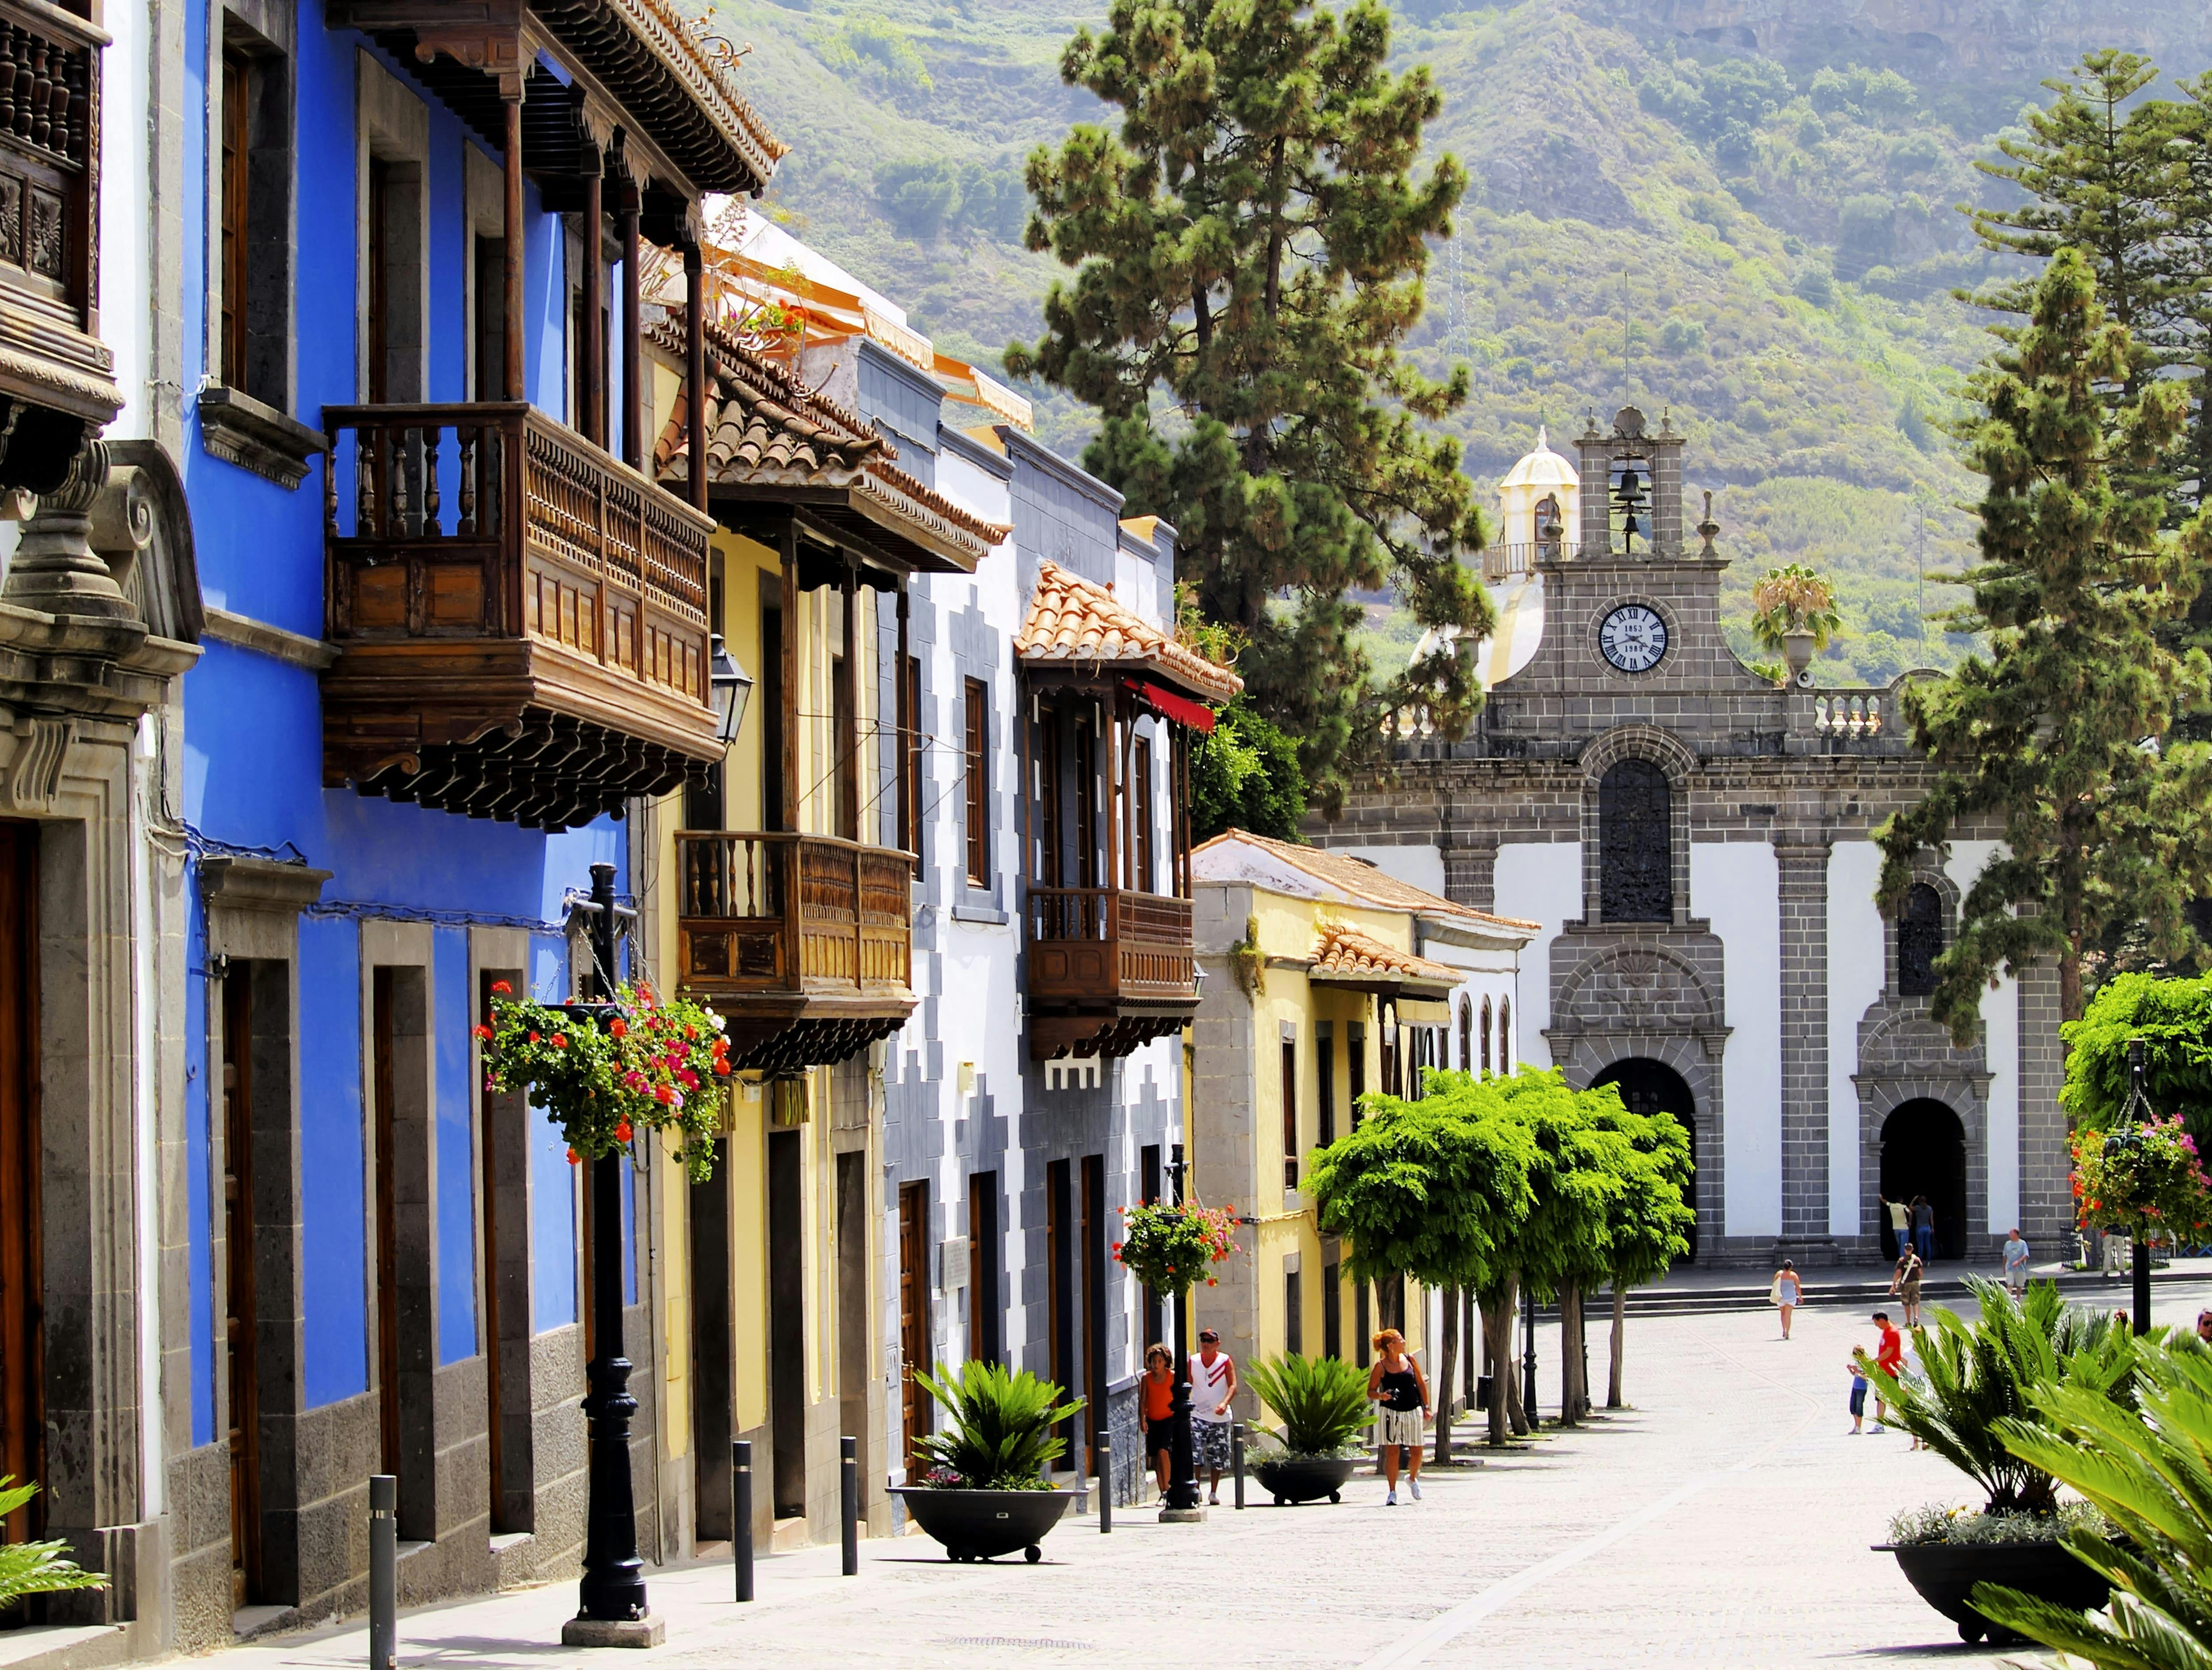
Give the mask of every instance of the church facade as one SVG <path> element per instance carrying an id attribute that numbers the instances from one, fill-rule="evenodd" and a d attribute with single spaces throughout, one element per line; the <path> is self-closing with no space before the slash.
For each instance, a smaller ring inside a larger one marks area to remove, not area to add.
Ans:
<path id="1" fill-rule="evenodd" d="M 1873 897 L 1881 861 L 1870 832 L 1923 790 L 1930 773 L 1902 734 L 1899 688 L 1828 690 L 1814 684 L 1802 645 L 1780 685 L 1740 662 L 1721 630 L 1717 525 L 1686 525 L 1680 436 L 1630 407 L 1579 438 L 1575 464 L 1544 446 L 1515 468 L 1503 491 L 1506 538 L 1485 558 L 1501 622 L 1481 655 L 1490 696 L 1474 729 L 1455 744 L 1426 734 L 1417 716 L 1398 716 L 1388 765 L 1356 787 L 1338 820 L 1312 824 L 1311 838 L 1471 906 L 1543 923 L 1522 959 L 1510 1059 L 1560 1068 L 1576 1087 L 1615 1082 L 1632 1107 L 1673 1112 L 1690 1128 L 1697 1167 L 1695 1258 L 1700 1264 L 1847 1263 L 1887 1256 L 1883 1199 L 1926 1195 L 1935 1210 L 1936 1256 L 1984 1260 L 2014 1226 L 2047 1258 L 2072 1246 L 2055 970 L 2032 966 L 1984 993 L 1979 1034 L 1962 1049 L 1928 1018 L 1932 962 L 1954 929 L 1960 899 L 1998 844 L 1973 832 L 1923 857 L 1902 909 L 1885 914 Z"/>

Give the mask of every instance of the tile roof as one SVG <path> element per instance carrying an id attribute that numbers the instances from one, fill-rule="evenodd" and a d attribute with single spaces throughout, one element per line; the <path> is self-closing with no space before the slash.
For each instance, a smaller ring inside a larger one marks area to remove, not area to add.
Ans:
<path id="1" fill-rule="evenodd" d="M 1324 923 L 1318 926 L 1312 974 L 1342 978 L 1410 980 L 1425 984 L 1457 984 L 1466 971 L 1393 948 L 1342 923 Z"/>
<path id="2" fill-rule="evenodd" d="M 1364 903 L 1384 908 L 1540 932 L 1542 923 L 1483 911 L 1454 902 L 1397 879 L 1368 862 L 1323 848 L 1285 842 L 1243 830 L 1231 830 L 1200 845 L 1199 853 L 1224 842 L 1249 844 Z"/>
<path id="3" fill-rule="evenodd" d="M 976 516 L 896 466 L 897 449 L 865 419 L 800 387 L 787 372 L 719 331 L 710 331 L 709 381 L 706 427 L 708 480 L 725 485 L 820 488 L 846 492 L 854 509 L 893 532 L 942 555 L 952 555 L 970 570 L 1012 530 Z M 687 403 L 681 393 L 653 446 L 653 473 L 665 485 L 688 484 L 690 467 Z M 681 363 L 684 350 L 682 332 L 665 320 L 647 328 L 648 341 Z"/>
<path id="4" fill-rule="evenodd" d="M 1154 675 L 1209 702 L 1226 702 L 1244 687 L 1237 674 L 1205 659 L 1118 601 L 1110 592 L 1048 560 L 1042 563 L 1036 585 L 1016 643 L 1018 655 L 1027 661 L 1102 665 L 1143 664 Z"/>

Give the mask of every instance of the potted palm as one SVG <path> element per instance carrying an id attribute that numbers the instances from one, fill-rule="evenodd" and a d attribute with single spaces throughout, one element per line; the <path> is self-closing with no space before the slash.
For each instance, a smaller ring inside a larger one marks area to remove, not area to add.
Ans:
<path id="1" fill-rule="evenodd" d="M 1366 1375 L 1340 1359 L 1291 1353 L 1249 1364 L 1245 1378 L 1279 1423 L 1258 1428 L 1273 1442 L 1252 1461 L 1253 1474 L 1278 1506 L 1327 1499 L 1334 1503 L 1358 1464 L 1359 1440 L 1368 1420 Z"/>
<path id="2" fill-rule="evenodd" d="M 1048 1470 L 1067 1446 L 1052 1429 L 1083 1408 L 1083 1399 L 1062 1403 L 1060 1387 L 1025 1370 L 1012 1372 L 987 1360 L 969 1359 L 956 1370 L 941 1362 L 934 1377 L 917 1368 L 916 1379 L 945 1411 L 950 1425 L 916 1441 L 921 1482 L 895 1490 L 926 1533 L 939 1540 L 954 1563 L 990 1559 L 1020 1549 L 1032 1564 L 1041 1558 L 1040 1541 L 1064 1515 L 1073 1491 L 1050 1487 Z"/>
<path id="3" fill-rule="evenodd" d="M 2056 1387 L 2125 1411 L 2134 1406 L 2135 1347 L 2125 1330 L 2106 1314 L 2063 1303 L 2054 1283 L 2037 1283 L 2016 1302 L 1998 1283 L 1969 1277 L 1981 1317 L 1971 1326 L 1946 1307 L 1932 1307 L 1936 1326 L 1914 1331 L 1923 1372 L 1894 1378 L 1859 1356 L 1888 1409 L 1886 1423 L 1914 1435 L 1971 1478 L 1984 1495 L 1983 1507 L 1921 1508 L 1895 1515 L 1884 1545 L 1923 1599 L 1955 1624 L 1964 1642 L 2009 1635 L 1971 1603 L 1976 1584 L 1992 1583 L 2072 1609 L 2102 1606 L 2107 1581 L 2075 1558 L 2063 1539 L 2082 1526 L 2081 1504 L 2061 1503 L 2054 1474 L 2007 1441 L 2017 1422 L 2035 1419 L 2037 1399 Z"/>
<path id="4" fill-rule="evenodd" d="M 1825 648 L 1841 624 L 1832 583 L 1811 568 L 1794 563 L 1771 569 L 1753 588 L 1752 634 L 1761 650 L 1783 655 L 1793 679 L 1801 680 L 1814 653 Z"/>

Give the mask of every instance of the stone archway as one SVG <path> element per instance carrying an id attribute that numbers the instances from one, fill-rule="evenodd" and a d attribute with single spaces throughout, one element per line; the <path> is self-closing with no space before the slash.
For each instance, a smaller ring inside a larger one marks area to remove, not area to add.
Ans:
<path id="1" fill-rule="evenodd" d="M 1934 1211 L 1932 1258 L 1954 1259 L 1967 1258 L 1971 1245 L 1966 1128 L 1959 1116 L 1946 1102 L 1923 1095 L 1902 1102 L 1883 1120 L 1881 1131 L 1881 1195 L 1886 1198 L 1910 1202 L 1924 1196 Z"/>
<path id="2" fill-rule="evenodd" d="M 1616 1061 L 1598 1072 L 1590 1082 L 1591 1089 L 1614 1085 L 1630 1112 L 1647 1115 L 1667 1113 L 1680 1123 L 1690 1140 L 1692 1167 L 1683 1198 L 1694 1211 L 1697 1204 L 1696 1164 L 1698 1130 L 1695 1100 L 1687 1082 L 1667 1064 L 1644 1057 L 1632 1057 Z M 1698 1246 L 1698 1226 L 1694 1220 L 1688 1232 L 1688 1249 L 1680 1262 L 1695 1262 Z"/>

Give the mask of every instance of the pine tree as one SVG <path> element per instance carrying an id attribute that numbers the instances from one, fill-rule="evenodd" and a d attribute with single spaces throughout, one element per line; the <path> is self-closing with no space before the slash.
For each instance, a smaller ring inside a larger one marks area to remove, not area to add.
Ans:
<path id="1" fill-rule="evenodd" d="M 1939 959 L 1932 1013 L 1963 1045 L 1975 1034 L 1981 990 L 1998 974 L 2046 955 L 2057 963 L 2063 1020 L 2082 1015 L 2082 955 L 2113 923 L 2138 921 L 2160 955 L 2181 956 L 2194 942 L 2185 902 L 2212 881 L 2212 761 L 2205 744 L 2172 741 L 2177 720 L 2204 711 L 2212 698 L 2212 667 L 2202 649 L 2175 650 L 2159 631 L 2188 606 L 2212 542 L 2212 519 L 2200 513 L 2180 534 L 2161 533 L 2160 498 L 2124 485 L 2169 446 L 2185 419 L 2185 392 L 2172 380 L 2151 380 L 2133 399 L 2110 399 L 2136 360 L 2127 331 L 2106 319 L 2088 257 L 2069 247 L 2056 253 L 2028 300 L 2030 316 L 1972 382 L 1978 418 L 1962 427 L 1967 463 L 1989 481 L 1978 509 L 1980 562 L 1961 576 L 1972 594 L 1948 630 L 1987 633 L 1990 653 L 1969 657 L 1951 675 L 1909 686 L 1903 701 L 1913 738 L 1937 770 L 1927 796 L 1876 830 L 1885 862 L 1879 891 L 1887 908 L 1901 905 L 1917 853 L 1942 847 L 1964 827 L 1984 827 L 2004 841 L 1964 899 L 1955 942 Z"/>
<path id="2" fill-rule="evenodd" d="M 1455 442 L 1423 427 L 1462 405 L 1469 386 L 1464 367 L 1438 384 L 1406 365 L 1399 347 L 1421 313 L 1428 240 L 1447 236 L 1466 177 L 1448 155 L 1416 179 L 1422 131 L 1442 105 L 1426 70 L 1388 73 L 1389 13 L 1375 0 L 1355 0 L 1340 14 L 1302 0 L 1114 0 L 1103 34 L 1079 32 L 1065 52 L 1061 74 L 1122 112 L 1119 133 L 1079 125 L 1059 149 L 1034 153 L 1026 176 L 1036 206 L 1026 239 L 1078 271 L 1047 296 L 1043 338 L 1006 350 L 1008 369 L 1060 386 L 1103 412 L 1085 466 L 1127 493 L 1132 513 L 1162 514 L 1179 529 L 1183 564 L 1207 617 L 1244 635 L 1239 666 L 1255 709 L 1295 735 L 1316 799 L 1334 807 L 1347 753 L 1387 706 L 1422 703 L 1449 734 L 1461 733 L 1481 699 L 1473 649 L 1492 623 L 1486 594 L 1456 558 L 1481 549 L 1481 521 Z M 1456 628 L 1382 692 L 1369 692 L 1367 664 L 1352 640 L 1363 611 L 1345 593 L 1395 583 L 1423 625 Z"/>

